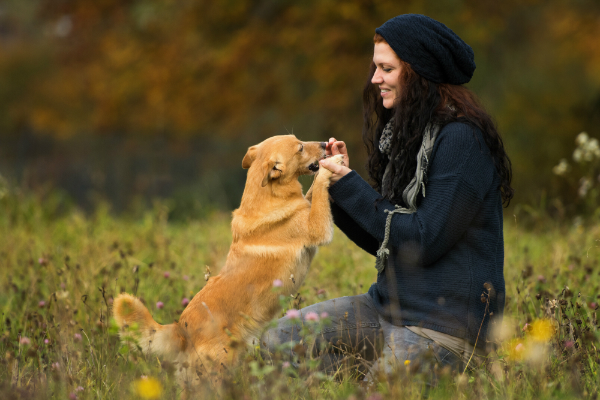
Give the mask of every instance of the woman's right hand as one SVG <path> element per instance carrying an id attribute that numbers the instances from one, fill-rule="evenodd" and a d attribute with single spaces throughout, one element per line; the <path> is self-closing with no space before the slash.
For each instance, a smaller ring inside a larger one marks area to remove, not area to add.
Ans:
<path id="1" fill-rule="evenodd" d="M 326 149 L 326 155 L 329 156 L 341 154 L 344 156 L 344 166 L 349 168 L 349 158 L 346 145 L 343 141 L 338 141 L 333 137 L 327 142 Z"/>

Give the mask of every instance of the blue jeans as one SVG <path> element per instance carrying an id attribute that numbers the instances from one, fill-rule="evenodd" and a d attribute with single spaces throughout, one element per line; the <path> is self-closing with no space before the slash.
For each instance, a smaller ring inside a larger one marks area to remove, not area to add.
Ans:
<path id="1" fill-rule="evenodd" d="M 265 331 L 260 341 L 270 353 L 275 353 L 280 345 L 291 342 L 300 343 L 305 315 L 312 311 L 318 314 L 326 312 L 331 320 L 331 325 L 322 328 L 315 338 L 314 343 L 308 343 L 305 339 L 300 348 L 295 346 L 286 351 L 286 356 L 294 360 L 302 353 L 317 358 L 321 361 L 321 368 L 329 372 L 334 372 L 342 366 L 352 366 L 365 377 L 370 372 L 391 372 L 396 366 L 409 364 L 421 371 L 431 369 L 433 365 L 448 366 L 452 369 L 459 369 L 463 364 L 463 360 L 431 340 L 418 335 L 402 326 L 395 326 L 385 320 L 379 315 L 369 294 L 332 299 L 303 308 L 300 321 L 281 318 L 276 327 Z M 407 359 L 411 363 L 405 363 Z"/>

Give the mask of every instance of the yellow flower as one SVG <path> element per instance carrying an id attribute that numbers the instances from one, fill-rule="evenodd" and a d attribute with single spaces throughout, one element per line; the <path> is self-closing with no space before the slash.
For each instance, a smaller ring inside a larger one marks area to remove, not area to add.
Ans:
<path id="1" fill-rule="evenodd" d="M 405 359 L 404 365 L 407 366 L 409 365 L 411 361 L 407 359 L 406 361 Z"/>
<path id="2" fill-rule="evenodd" d="M 546 319 L 540 319 L 535 321 L 531 325 L 531 336 L 535 341 L 540 342 L 548 342 L 552 337 L 555 331 L 554 327 L 551 321 Z"/>
<path id="3" fill-rule="evenodd" d="M 148 399 L 155 399 L 159 398 L 162 392 L 162 385 L 158 380 L 154 378 L 149 377 L 140 379 L 134 382 L 134 389 L 137 395 L 143 398 Z"/>

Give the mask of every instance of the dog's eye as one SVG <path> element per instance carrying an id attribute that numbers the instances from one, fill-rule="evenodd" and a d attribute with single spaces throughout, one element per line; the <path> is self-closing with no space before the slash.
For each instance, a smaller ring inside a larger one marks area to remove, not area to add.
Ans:
<path id="1" fill-rule="evenodd" d="M 303 147 L 304 147 L 302 143 L 300 143 L 300 147 L 299 152 L 302 152 L 303 151 Z"/>

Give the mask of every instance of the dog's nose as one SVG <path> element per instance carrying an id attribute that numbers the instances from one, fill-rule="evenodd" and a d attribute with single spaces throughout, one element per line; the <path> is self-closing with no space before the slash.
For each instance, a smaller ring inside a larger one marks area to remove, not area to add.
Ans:
<path id="1" fill-rule="evenodd" d="M 326 149 L 327 143 L 328 142 L 320 142 L 321 147 L 324 149 Z"/>

